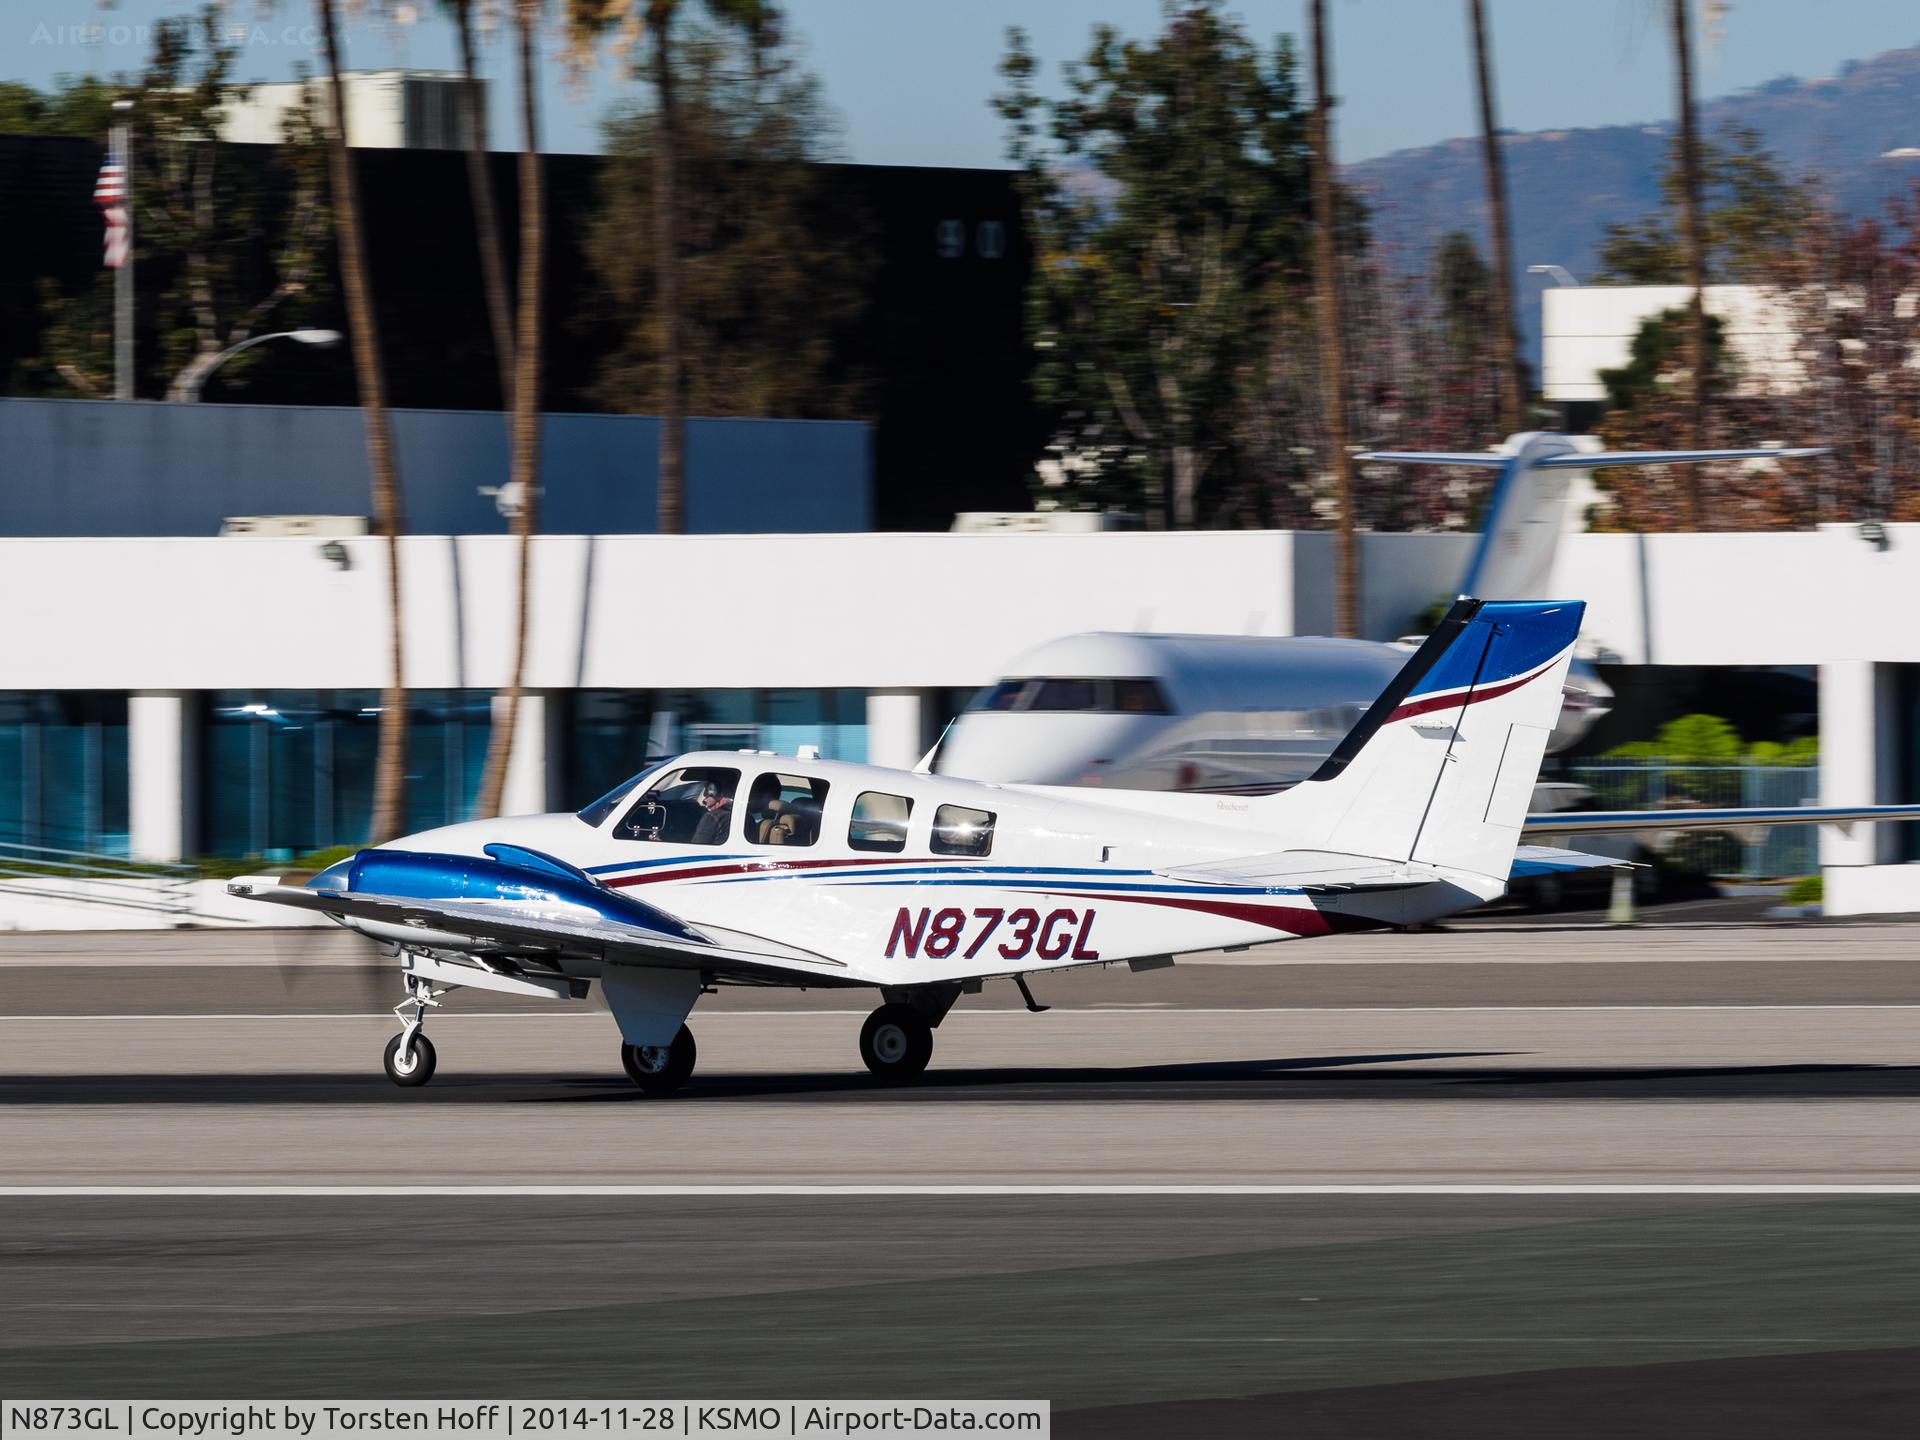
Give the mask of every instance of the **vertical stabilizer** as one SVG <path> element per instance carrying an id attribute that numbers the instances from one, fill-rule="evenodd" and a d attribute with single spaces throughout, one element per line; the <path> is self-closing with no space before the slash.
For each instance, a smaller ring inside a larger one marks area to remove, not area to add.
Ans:
<path id="1" fill-rule="evenodd" d="M 1312 778 L 1261 804 L 1272 806 L 1273 822 L 1294 845 L 1391 860 L 1419 860 L 1505 880 L 1548 737 L 1560 712 L 1563 684 L 1584 609 L 1579 602 L 1489 602 L 1461 599 Z"/>

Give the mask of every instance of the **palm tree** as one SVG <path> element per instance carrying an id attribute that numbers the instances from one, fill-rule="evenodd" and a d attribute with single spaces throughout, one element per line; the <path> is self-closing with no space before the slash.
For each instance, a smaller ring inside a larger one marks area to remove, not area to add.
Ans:
<path id="1" fill-rule="evenodd" d="M 1339 516 L 1336 536 L 1334 629 L 1337 636 L 1357 635 L 1358 568 L 1354 527 L 1352 469 L 1348 438 L 1346 358 L 1340 308 L 1334 184 L 1331 169 L 1331 102 L 1328 90 L 1328 48 L 1323 0 L 1310 0 L 1310 31 L 1315 103 L 1311 126 L 1313 235 L 1322 391 L 1329 459 L 1333 471 Z"/>
<path id="2" fill-rule="evenodd" d="M 476 70 L 472 0 L 450 0 L 458 33 L 464 77 L 462 101 L 470 194 L 475 216 L 484 297 L 496 353 L 502 408 L 511 408 L 514 394 L 513 329 L 497 213 L 487 164 L 486 121 Z"/>
<path id="3" fill-rule="evenodd" d="M 1690 25 L 1686 0 L 1671 0 L 1671 19 L 1675 57 L 1682 172 L 1682 216 L 1687 256 L 1688 283 L 1691 289 L 1688 322 L 1688 443 L 1694 448 L 1703 448 L 1707 440 L 1706 403 L 1707 331 L 1704 310 L 1705 247 L 1701 221 L 1699 158 L 1695 124 Z M 1683 465 L 1683 516 L 1688 529 L 1699 530 L 1703 523 L 1700 489 L 1696 467 Z"/>
<path id="4" fill-rule="evenodd" d="M 1483 146 L 1483 158 L 1494 262 L 1492 293 L 1497 330 L 1495 352 L 1500 368 L 1501 381 L 1497 396 L 1502 432 L 1509 435 L 1520 430 L 1524 424 L 1525 400 L 1518 361 L 1512 287 L 1513 274 L 1504 168 L 1498 140 L 1484 0 L 1468 0 L 1472 32 Z"/>
<path id="5" fill-rule="evenodd" d="M 515 0 L 514 9 L 523 138 L 518 171 L 521 224 L 517 317 L 518 331 L 513 347 L 511 482 L 519 504 L 513 521 L 518 544 L 516 628 L 511 673 L 501 704 L 497 704 L 476 812 L 482 818 L 499 813 L 515 735 L 524 682 L 530 617 L 530 578 L 531 542 L 536 529 L 540 471 L 540 385 L 544 224 L 543 174 L 538 148 L 534 50 L 542 0 Z"/>
<path id="6" fill-rule="evenodd" d="M 380 711 L 370 839 L 378 844 L 402 830 L 407 729 L 401 574 L 399 538 L 403 524 L 400 490 L 386 398 L 385 379 L 367 268 L 354 169 L 349 149 L 334 0 L 316 0 L 330 77 L 332 122 L 329 149 L 334 218 L 356 375 L 365 426 L 376 533 L 385 537 L 388 564 L 390 673 Z"/>

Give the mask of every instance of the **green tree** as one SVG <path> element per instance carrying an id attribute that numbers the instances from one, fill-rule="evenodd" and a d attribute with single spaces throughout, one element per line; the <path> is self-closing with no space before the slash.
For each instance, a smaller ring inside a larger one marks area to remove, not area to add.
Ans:
<path id="1" fill-rule="evenodd" d="M 1629 413 L 1644 408 L 1676 381 L 1676 374 L 1688 361 L 1688 343 L 1685 331 L 1689 312 L 1675 306 L 1643 320 L 1631 343 L 1628 363 L 1623 367 L 1599 369 L 1598 378 L 1607 391 L 1610 409 Z M 1707 361 L 1710 392 L 1725 396 L 1734 382 L 1734 362 L 1727 350 L 1722 321 L 1716 314 L 1706 316 L 1708 339 Z"/>
<path id="2" fill-rule="evenodd" d="M 1286 38 L 1263 50 L 1212 0 L 1166 1 L 1160 34 L 1137 42 L 1099 25 L 1082 60 L 1065 68 L 1066 96 L 1048 99 L 1036 89 L 1039 67 L 1022 30 L 1010 30 L 996 110 L 1009 123 L 1009 156 L 1021 170 L 1027 224 L 1036 252 L 1028 316 L 1035 393 L 1053 420 L 1053 444 L 1074 497 L 1100 506 L 1145 508 L 1160 524 L 1191 527 L 1250 465 L 1246 402 L 1258 389 L 1284 276 L 1304 274 L 1308 205 L 1308 118 L 1297 93 L 1294 50 Z"/>
<path id="3" fill-rule="evenodd" d="M 1766 280 L 1799 241 L 1802 215 L 1815 203 L 1808 183 L 1788 180 L 1754 129 L 1727 125 L 1717 141 L 1698 142 L 1703 195 L 1701 217 L 1707 283 L 1741 283 Z M 1662 207 L 1636 221 L 1608 227 L 1599 258 L 1598 282 L 1625 284 L 1687 284 L 1688 268 L 1680 218 L 1684 189 L 1678 138 L 1669 145 L 1667 164 L 1661 175 Z"/>
<path id="4" fill-rule="evenodd" d="M 311 109 L 297 106 L 288 116 L 288 140 L 268 157 L 241 155 L 218 141 L 223 107 L 247 91 L 230 78 L 239 51 L 227 38 L 219 7 L 209 4 L 196 14 L 157 22 L 152 55 L 139 77 L 89 89 L 74 84 L 67 91 L 69 108 L 84 115 L 124 93 L 132 99 L 134 233 L 140 282 L 137 328 L 145 338 L 140 393 L 181 395 L 219 353 L 273 325 L 297 326 L 323 296 L 329 215 L 323 147 Z M 42 352 L 21 382 L 24 388 L 55 381 L 86 395 L 111 393 L 112 274 L 102 270 L 79 294 L 63 295 L 42 285 Z M 240 356 L 221 370 L 221 383 L 241 388 L 257 351 Z"/>
<path id="5" fill-rule="evenodd" d="M 618 410 L 665 413 L 677 369 L 685 407 L 703 415 L 835 418 L 860 413 L 863 385 L 837 359 L 843 335 L 864 314 L 871 261 L 861 214 L 819 165 L 833 154 L 834 127 L 816 79 L 800 66 L 777 25 L 740 28 L 694 23 L 678 37 L 673 49 L 682 282 L 677 366 L 669 364 L 668 314 L 661 292 L 657 235 L 647 222 L 658 206 L 660 114 L 657 104 L 636 105 L 609 121 L 600 211 L 587 238 L 587 254 L 601 285 L 600 301 L 583 322 L 611 355 L 592 398 Z"/>
<path id="6" fill-rule="evenodd" d="M 97 77 L 56 76 L 52 92 L 42 92 L 22 82 L 0 80 L 0 134 L 60 136 L 104 140 L 112 121 L 112 102 L 118 96 L 114 85 Z"/>

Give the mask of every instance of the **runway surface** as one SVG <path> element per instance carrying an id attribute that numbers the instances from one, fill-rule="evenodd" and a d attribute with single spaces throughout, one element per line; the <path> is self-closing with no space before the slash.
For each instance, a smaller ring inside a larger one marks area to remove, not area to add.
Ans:
<path id="1" fill-rule="evenodd" d="M 1759 926 L 1741 912 L 1692 911 L 1624 933 L 1571 920 L 1484 920 L 1437 935 L 1352 937 L 1142 975 L 1097 970 L 1040 984 L 1055 1011 L 1029 1016 L 1006 986 L 967 999 L 939 1031 L 933 1072 L 912 1089 L 880 1090 L 859 1073 L 853 1044 L 867 996 L 728 992 L 695 1011 L 702 1068 L 677 1099 L 644 1100 L 621 1079 L 605 1014 L 458 996 L 429 1021 L 442 1072 L 424 1091 L 396 1091 L 378 1071 L 393 982 L 348 950 L 253 935 L 0 938 L 0 1394 L 1049 1396 L 1062 1434 L 1606 1433 L 1901 1434 L 1920 1424 L 1920 931 L 1887 924 Z"/>

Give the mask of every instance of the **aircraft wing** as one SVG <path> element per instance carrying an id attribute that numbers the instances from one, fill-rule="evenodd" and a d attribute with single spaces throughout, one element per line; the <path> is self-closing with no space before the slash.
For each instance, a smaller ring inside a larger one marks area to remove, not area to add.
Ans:
<path id="1" fill-rule="evenodd" d="M 843 962 L 784 947 L 762 951 L 724 946 L 612 921 L 595 924 L 493 904 L 447 899 L 424 899 L 263 884 L 242 880 L 229 885 L 230 894 L 322 912 L 341 920 L 359 919 L 428 932 L 437 938 L 422 940 L 426 948 L 459 948 L 444 937 L 464 938 L 481 947 L 551 959 L 566 958 L 684 970 L 750 982 L 825 985 L 856 983 Z"/>
<path id="2" fill-rule="evenodd" d="M 1870 805 L 1862 806 L 1821 807 L 1813 806 L 1768 808 L 1563 812 L 1528 816 L 1521 830 L 1526 837 L 1616 831 L 1651 831 L 1685 829 L 1763 828 L 1777 825 L 1830 824 L 1846 827 L 1855 823 L 1920 820 L 1920 805 Z"/>

